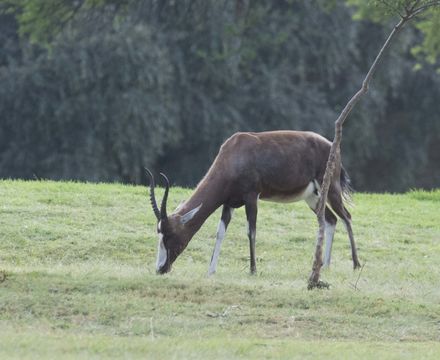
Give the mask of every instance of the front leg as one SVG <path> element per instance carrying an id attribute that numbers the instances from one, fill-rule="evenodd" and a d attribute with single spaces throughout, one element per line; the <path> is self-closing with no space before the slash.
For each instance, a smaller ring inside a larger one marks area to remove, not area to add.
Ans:
<path id="1" fill-rule="evenodd" d="M 247 218 L 248 226 L 248 235 L 250 247 L 250 270 L 251 274 L 256 274 L 256 263 L 255 248 L 256 230 L 257 212 L 257 208 L 258 194 L 249 195 L 245 201 L 245 209 Z"/>
<path id="2" fill-rule="evenodd" d="M 227 228 L 232 216 L 233 208 L 226 205 L 224 205 L 222 210 L 222 214 L 220 222 L 219 221 L 216 237 L 216 241 L 209 268 L 208 275 L 215 274 L 217 265 L 221 247 L 222 242 L 225 236 Z"/>

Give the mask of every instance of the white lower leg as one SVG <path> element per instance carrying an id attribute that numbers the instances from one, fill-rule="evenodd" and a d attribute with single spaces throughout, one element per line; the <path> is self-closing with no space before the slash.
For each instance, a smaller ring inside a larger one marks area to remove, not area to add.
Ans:
<path id="1" fill-rule="evenodd" d="M 220 252 L 222 242 L 225 236 L 226 230 L 225 223 L 221 220 L 220 220 L 217 231 L 215 247 L 212 255 L 211 262 L 209 268 L 208 275 L 210 275 L 215 274 L 218 261 L 218 259 Z"/>
<path id="2" fill-rule="evenodd" d="M 331 224 L 326 221 L 325 234 L 326 246 L 325 246 L 324 267 L 328 267 L 330 266 L 331 258 L 331 254 L 332 246 L 336 224 Z"/>

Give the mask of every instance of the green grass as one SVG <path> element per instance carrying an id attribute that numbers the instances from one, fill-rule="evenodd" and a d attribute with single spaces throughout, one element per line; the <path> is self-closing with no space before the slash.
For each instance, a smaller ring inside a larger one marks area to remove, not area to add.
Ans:
<path id="1" fill-rule="evenodd" d="M 322 279 L 332 284 L 330 290 L 307 291 L 307 279 L 311 269 L 317 228 L 316 219 L 305 203 L 279 204 L 260 202 L 257 227 L 257 276 L 249 275 L 248 245 L 243 208 L 236 211 L 224 242 L 216 276 L 206 276 L 220 213 L 216 212 L 205 224 L 176 262 L 171 273 L 164 276 L 155 275 L 156 238 L 154 216 L 149 206 L 146 188 L 111 184 L 84 184 L 80 183 L 0 181 L 0 358 L 179 358 L 300 358 L 392 358 L 440 358 L 440 191 L 427 192 L 415 191 L 401 195 L 356 194 L 352 210 L 353 224 L 363 270 L 353 272 L 347 235 L 342 225 L 338 226 L 334 244 L 332 268 L 322 272 Z M 169 209 L 174 208 L 192 191 L 173 187 L 170 194 Z"/>

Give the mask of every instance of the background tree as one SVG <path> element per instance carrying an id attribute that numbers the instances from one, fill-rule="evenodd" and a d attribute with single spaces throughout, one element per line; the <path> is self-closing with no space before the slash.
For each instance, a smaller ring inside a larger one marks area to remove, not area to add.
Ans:
<path id="1" fill-rule="evenodd" d="M 171 1 L 136 0 L 132 1 L 88 0 L 0 0 L 3 15 L 0 59 L 0 177 L 44 178 L 110 181 L 141 182 L 143 165 L 165 171 L 179 185 L 194 185 L 204 174 L 222 142 L 236 130 L 255 131 L 285 128 L 317 131 L 329 137 L 333 134 L 333 122 L 347 98 L 357 89 L 377 50 L 378 39 L 385 38 L 390 24 L 367 21 L 353 21 L 354 10 L 342 1 L 276 1 L 193 0 Z M 435 72 L 435 64 L 428 62 L 424 42 L 430 28 L 430 18 L 419 18 L 415 26 L 401 34 L 376 75 L 375 85 L 351 115 L 357 120 L 348 124 L 344 141 L 344 162 L 350 171 L 356 189 L 374 191 L 403 191 L 411 187 L 435 188 L 440 182 L 439 155 L 440 127 L 435 115 L 439 113 L 440 78 Z"/>

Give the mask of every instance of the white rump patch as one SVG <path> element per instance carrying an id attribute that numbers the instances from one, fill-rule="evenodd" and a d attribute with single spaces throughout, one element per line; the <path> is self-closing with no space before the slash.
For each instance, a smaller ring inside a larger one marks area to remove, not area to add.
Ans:
<path id="1" fill-rule="evenodd" d="M 156 268 L 157 271 L 162 267 L 164 266 L 167 260 L 167 252 L 163 242 L 163 234 L 159 232 L 158 251 L 157 255 Z"/>

